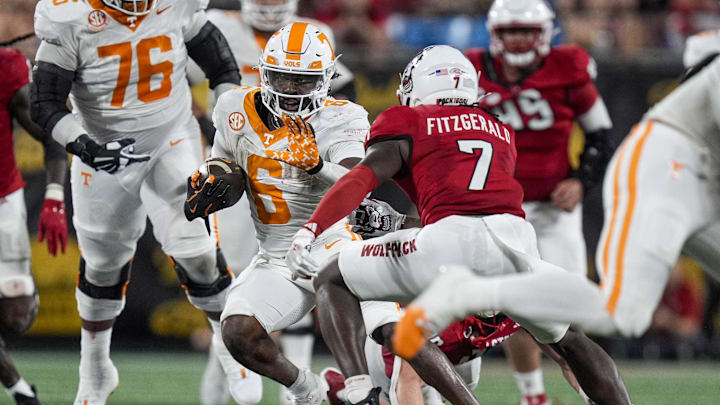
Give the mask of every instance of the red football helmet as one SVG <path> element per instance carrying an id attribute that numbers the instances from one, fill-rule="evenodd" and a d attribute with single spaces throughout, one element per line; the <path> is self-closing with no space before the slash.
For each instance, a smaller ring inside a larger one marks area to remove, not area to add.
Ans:
<path id="1" fill-rule="evenodd" d="M 549 53 L 554 30 L 553 22 L 555 14 L 543 0 L 495 0 L 488 13 L 487 26 L 491 38 L 490 47 L 490 52 L 493 56 L 502 55 L 505 62 L 511 65 L 521 67 L 530 65 Z"/>

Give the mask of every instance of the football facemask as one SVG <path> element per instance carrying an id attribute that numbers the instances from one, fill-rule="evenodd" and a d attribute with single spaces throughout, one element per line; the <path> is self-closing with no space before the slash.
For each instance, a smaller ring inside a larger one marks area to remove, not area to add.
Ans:
<path id="1" fill-rule="evenodd" d="M 553 23 L 554 13 L 543 0 L 495 0 L 488 13 L 487 26 L 491 38 L 490 53 L 494 56 L 501 55 L 506 63 L 515 66 L 523 67 L 533 63 L 549 53 L 554 29 Z"/>
<path id="2" fill-rule="evenodd" d="M 274 32 L 290 21 L 297 11 L 298 0 L 242 0 L 241 5 L 242 15 L 245 22 L 258 30 L 269 32 Z"/>
<path id="3" fill-rule="evenodd" d="M 157 0 L 102 0 L 105 5 L 110 8 L 131 16 L 141 16 L 149 14 L 152 10 L 157 2 Z"/>

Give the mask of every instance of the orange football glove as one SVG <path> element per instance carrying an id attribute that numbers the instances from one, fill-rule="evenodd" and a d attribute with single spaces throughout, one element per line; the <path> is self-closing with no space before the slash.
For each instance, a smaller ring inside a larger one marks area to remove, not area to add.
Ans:
<path id="1" fill-rule="evenodd" d="M 284 162 L 288 164 L 306 171 L 311 171 L 319 165 L 321 160 L 315 139 L 314 130 L 311 125 L 298 116 L 291 117 L 283 114 L 283 121 L 288 131 L 288 146 L 286 151 L 266 151 L 267 156 L 272 159 Z"/>

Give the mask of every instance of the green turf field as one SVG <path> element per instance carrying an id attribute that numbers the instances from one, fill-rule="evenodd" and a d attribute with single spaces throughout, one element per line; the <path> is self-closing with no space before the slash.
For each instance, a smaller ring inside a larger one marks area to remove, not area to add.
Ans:
<path id="1" fill-rule="evenodd" d="M 108 401 L 108 405 L 174 405 L 199 404 L 198 387 L 205 359 L 203 354 L 155 353 L 114 353 L 113 358 L 120 373 L 120 386 Z M 666 404 L 709 405 L 720 405 L 720 363 L 656 363 L 630 362 L 619 365 L 636 405 L 662 405 Z M 77 381 L 77 366 L 80 354 L 65 352 L 49 352 L 25 352 L 13 353 L 16 363 L 27 380 L 38 387 L 40 398 L 44 405 L 70 405 L 74 397 Z M 510 371 L 502 360 L 494 359 L 485 363 L 477 393 L 484 405 L 517 405 L 519 400 Z M 565 383 L 558 369 L 550 363 L 546 363 L 546 384 L 549 395 L 556 400 L 554 404 L 583 405 L 581 401 Z M 277 404 L 278 393 L 276 384 L 266 381 L 263 405 Z M 324 357 L 315 362 L 319 369 L 330 364 L 331 358 Z M 12 403 L 10 398 L 0 393 L 0 404 Z"/>

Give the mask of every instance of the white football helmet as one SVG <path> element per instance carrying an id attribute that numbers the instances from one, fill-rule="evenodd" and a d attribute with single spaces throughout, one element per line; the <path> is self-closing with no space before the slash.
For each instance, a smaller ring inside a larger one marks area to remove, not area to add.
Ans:
<path id="1" fill-rule="evenodd" d="M 259 63 L 261 95 L 264 105 L 275 115 L 282 116 L 282 114 L 307 116 L 323 107 L 327 98 L 330 82 L 335 72 L 335 55 L 329 39 L 317 26 L 307 23 L 294 22 L 285 26 L 275 33 L 267 42 Z"/>
<path id="2" fill-rule="evenodd" d="M 274 32 L 290 22 L 297 12 L 298 0 L 241 0 L 241 6 L 242 16 L 244 21 L 251 26 L 259 30 L 269 32 Z"/>
<path id="3" fill-rule="evenodd" d="M 105 5 L 110 8 L 131 16 L 141 16 L 149 14 L 153 10 L 158 0 L 101 0 Z"/>
<path id="4" fill-rule="evenodd" d="M 543 0 L 495 0 L 488 13 L 487 20 L 487 27 L 490 34 L 490 53 L 494 56 L 501 55 L 508 64 L 515 66 L 526 66 L 547 55 L 550 51 L 554 30 L 553 22 L 555 14 Z M 500 34 L 501 30 L 508 28 L 537 28 L 538 32 L 534 41 L 526 46 L 516 47 L 508 46 Z"/>
<path id="5" fill-rule="evenodd" d="M 397 93 L 400 104 L 409 106 L 443 104 L 441 105 L 469 105 L 475 103 L 478 97 L 478 74 L 473 65 L 462 52 L 450 46 L 444 45 L 428 46 L 411 60 L 403 72 Z"/>

